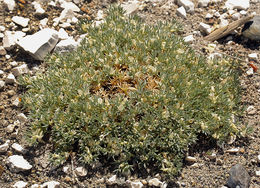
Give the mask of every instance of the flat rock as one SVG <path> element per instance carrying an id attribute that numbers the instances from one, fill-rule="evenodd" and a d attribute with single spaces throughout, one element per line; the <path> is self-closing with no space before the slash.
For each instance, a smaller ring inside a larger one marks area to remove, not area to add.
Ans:
<path id="1" fill-rule="evenodd" d="M 194 13 L 194 3 L 192 1 L 188 0 L 177 0 L 177 4 L 180 6 L 183 6 L 188 13 Z"/>
<path id="2" fill-rule="evenodd" d="M 82 177 L 86 176 L 87 175 L 87 171 L 86 168 L 82 167 L 77 167 L 75 170 L 76 175 Z"/>
<path id="3" fill-rule="evenodd" d="M 148 183 L 150 186 L 154 186 L 157 187 L 161 185 L 162 183 L 158 178 L 154 178 L 149 180 L 148 179 Z"/>
<path id="4" fill-rule="evenodd" d="M 11 147 L 17 152 L 20 153 L 25 153 L 25 149 L 20 145 L 16 143 L 13 143 Z"/>
<path id="5" fill-rule="evenodd" d="M 13 16 L 12 19 L 12 21 L 18 25 L 23 26 L 21 27 L 26 27 L 28 24 L 30 20 L 29 18 L 25 18 L 20 16 Z"/>
<path id="6" fill-rule="evenodd" d="M 209 3 L 211 0 L 198 0 L 198 7 L 207 7 Z"/>
<path id="7" fill-rule="evenodd" d="M 58 41 L 58 36 L 57 31 L 49 28 L 45 28 L 47 29 L 43 29 L 36 33 L 32 35 L 29 35 L 23 38 L 16 43 L 25 51 L 28 52 L 31 56 L 37 60 L 44 60 L 44 57 L 49 53 L 50 53 L 53 48 L 54 48 Z M 32 45 L 32 41 L 34 41 L 34 42 Z"/>
<path id="8" fill-rule="evenodd" d="M 28 183 L 23 181 L 19 181 L 17 182 L 11 187 L 16 188 L 25 188 L 26 187 Z"/>
<path id="9" fill-rule="evenodd" d="M 31 3 L 33 4 L 31 5 L 33 5 L 35 10 L 35 14 L 40 15 L 44 14 L 45 12 L 45 10 L 40 6 L 42 5 L 35 1 Z"/>
<path id="10" fill-rule="evenodd" d="M 8 84 L 12 84 L 16 82 L 15 76 L 11 73 L 9 74 L 8 75 L 5 80 L 5 83 Z"/>
<path id="11" fill-rule="evenodd" d="M 5 31 L 4 34 L 3 42 L 3 46 L 6 50 L 10 50 L 13 49 L 19 39 L 23 38 L 26 34 L 24 32 L 20 31 L 12 32 L 14 31 Z"/>
<path id="12" fill-rule="evenodd" d="M 185 8 L 183 6 L 179 7 L 176 11 L 176 14 L 181 17 L 184 18 L 188 17 L 187 16 Z"/>
<path id="13" fill-rule="evenodd" d="M 39 187 L 41 188 L 59 188 L 60 187 L 60 183 L 56 181 L 48 181 L 50 182 L 46 182 Z"/>
<path id="14" fill-rule="evenodd" d="M 122 8 L 127 12 L 124 14 L 128 15 L 132 14 L 136 11 L 137 11 L 140 5 L 140 2 L 136 0 L 132 1 L 130 1 L 126 3 L 121 4 Z"/>
<path id="15" fill-rule="evenodd" d="M 80 12 L 80 8 L 75 4 L 73 2 L 69 2 L 61 0 L 59 2 L 61 3 L 61 7 L 68 10 L 72 10 L 74 12 Z"/>
<path id="16" fill-rule="evenodd" d="M 6 6 L 7 10 L 12 11 L 14 10 L 16 4 L 14 0 L 5 0 L 3 1 L 5 8 Z"/>
<path id="17" fill-rule="evenodd" d="M 110 177 L 107 181 L 108 184 L 111 185 L 116 184 L 117 180 L 116 182 L 117 178 L 117 177 L 118 176 L 114 175 Z"/>
<path id="18" fill-rule="evenodd" d="M 30 170 L 32 167 L 27 160 L 24 159 L 23 156 L 19 155 L 13 155 L 9 157 L 8 156 L 7 163 L 10 167 L 12 171 L 17 172 Z"/>
<path id="19" fill-rule="evenodd" d="M 5 82 L 1 80 L 0 81 L 0 89 L 4 88 L 5 84 Z"/>
<path id="20" fill-rule="evenodd" d="M 236 187 L 245 188 L 249 188 L 250 182 L 250 177 L 248 173 L 245 168 L 241 165 L 239 164 L 237 164 L 233 166 L 230 171 L 229 174 L 230 175 L 227 181 L 227 186 L 230 188 L 238 188 Z"/>
<path id="21" fill-rule="evenodd" d="M 127 180 L 127 182 L 130 187 L 131 188 L 142 188 L 143 186 L 143 184 L 139 181 L 131 181 Z"/>
<path id="22" fill-rule="evenodd" d="M 249 0 L 227 0 L 225 4 L 225 7 L 229 9 L 233 9 L 244 10 L 248 9 L 250 5 L 249 2 Z"/>

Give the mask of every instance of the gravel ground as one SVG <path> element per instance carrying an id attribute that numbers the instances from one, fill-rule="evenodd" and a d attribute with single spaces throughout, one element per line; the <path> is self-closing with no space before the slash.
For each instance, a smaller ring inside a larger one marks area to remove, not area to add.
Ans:
<path id="1" fill-rule="evenodd" d="M 231 35 L 232 39 L 226 37 L 215 43 L 217 53 L 228 55 L 242 60 L 240 77 L 242 101 L 241 105 L 249 106 L 253 106 L 255 110 L 251 113 L 246 113 L 241 119 L 241 121 L 248 124 L 253 130 L 247 138 L 235 140 L 232 144 L 228 144 L 218 148 L 215 143 L 210 143 L 202 142 L 199 146 L 195 146 L 188 154 L 197 158 L 197 162 L 193 165 L 186 163 L 181 174 L 167 187 L 221 187 L 226 183 L 229 171 L 232 166 L 239 163 L 245 167 L 251 177 L 251 181 L 250 188 L 255 188 L 260 187 L 260 177 L 257 177 L 255 173 L 260 167 L 257 163 L 257 156 L 260 155 L 260 107 L 259 103 L 260 95 L 260 74 L 256 72 L 250 75 L 246 72 L 250 69 L 248 62 L 248 54 L 255 53 L 259 54 L 259 42 L 250 41 L 245 39 L 239 35 L 240 29 L 238 29 L 238 34 Z M 40 146 L 27 148 L 28 150 L 25 157 L 34 167 L 30 173 L 15 173 L 11 172 L 4 162 L 0 162 L 0 187 L 10 187 L 17 181 L 22 181 L 39 184 L 47 181 L 54 180 L 60 182 L 62 187 L 125 187 L 122 185 L 118 185 L 108 186 L 105 180 L 113 175 L 106 169 L 89 172 L 88 176 L 84 178 L 77 178 L 72 174 L 66 174 L 62 171 L 62 167 L 54 168 L 47 162 L 47 157 L 51 150 L 50 145 L 38 145 Z M 173 5 L 169 10 L 162 6 L 168 1 L 163 0 L 155 4 L 151 2 L 147 3 L 145 8 L 136 12 L 148 23 L 153 24 L 160 20 L 168 20 L 175 18 L 183 24 L 183 37 L 198 31 L 200 21 L 206 23 L 205 15 L 214 9 L 222 13 L 225 11 L 222 9 L 223 3 L 213 4 L 205 8 L 195 8 L 195 13 L 191 15 L 187 13 L 187 19 L 179 18 L 176 14 L 177 5 Z M 19 107 L 14 107 L 13 102 L 23 92 L 17 84 L 5 86 L 0 92 L 0 139 L 3 141 L 10 139 L 12 143 L 18 143 L 26 147 L 23 135 L 28 124 L 22 124 L 18 129 L 18 134 L 10 134 L 5 131 L 7 126 L 15 122 L 17 114 L 24 111 Z M 34 10 L 29 1 L 25 5 L 15 9 L 12 13 L 0 11 L 0 23 L 11 29 L 10 25 L 11 17 L 17 15 L 31 18 L 29 34 L 39 30 L 39 22 L 40 18 L 34 16 Z M 0 69 L 7 73 L 11 72 L 12 66 L 10 62 L 16 61 L 20 64 L 25 61 L 31 69 L 37 65 L 42 71 L 45 66 L 43 62 L 34 61 L 19 50 L 14 50 L 7 53 L 11 56 L 9 59 L 4 56 L 0 56 Z M 95 17 L 98 10 L 104 10 L 114 1 L 110 0 L 93 0 L 83 4 L 85 13 L 80 16 L 91 20 Z M 203 40 L 203 36 L 194 34 L 195 39 L 191 44 L 196 51 L 201 54 L 208 55 L 206 48 L 209 42 Z M 49 27 L 53 24 L 52 20 L 61 12 L 61 9 L 48 7 L 46 15 L 49 21 Z M 260 3 L 252 3 L 247 13 L 255 12 L 260 15 Z M 0 155 L 0 161 L 5 161 L 8 156 L 12 155 L 13 151 L 10 150 L 6 153 Z M 76 27 L 72 27 L 66 31 L 71 35 L 76 37 L 78 32 Z M 77 166 L 77 160 L 73 159 L 64 166 Z M 238 152 L 232 154 L 227 151 L 238 147 Z M 135 180 L 142 180 L 134 174 L 130 179 Z M 213 153 L 216 154 L 216 158 L 212 160 L 209 156 Z M 218 19 L 208 20 L 209 23 L 216 23 Z M 259 68 L 259 58 L 254 63 Z M 155 176 L 160 179 L 160 175 Z"/>

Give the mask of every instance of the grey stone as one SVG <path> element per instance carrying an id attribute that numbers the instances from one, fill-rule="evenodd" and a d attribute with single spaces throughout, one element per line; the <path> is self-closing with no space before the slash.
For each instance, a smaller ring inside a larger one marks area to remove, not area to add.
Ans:
<path id="1" fill-rule="evenodd" d="M 44 60 L 44 57 L 49 53 L 50 53 L 53 48 L 54 48 L 58 41 L 58 36 L 57 31 L 49 28 L 45 28 L 47 29 L 43 29 L 36 33 L 32 35 L 29 35 L 23 38 L 16 43 L 23 49 L 23 50 L 27 52 L 33 57 L 37 60 Z M 34 41 L 33 45 L 32 42 L 32 41 Z"/>
<path id="2" fill-rule="evenodd" d="M 26 187 L 28 183 L 23 181 L 19 181 L 17 182 L 11 187 L 16 188 L 25 188 Z"/>
<path id="3" fill-rule="evenodd" d="M 10 140 L 7 140 L 4 144 L 0 145 L 0 153 L 4 153 L 7 152 L 7 151 L 9 147 Z"/>
<path id="4" fill-rule="evenodd" d="M 245 24 L 242 30 L 243 37 L 244 36 L 252 40 L 260 40 L 260 17 L 259 15 L 255 15 L 253 19 L 246 23 Z"/>
<path id="5" fill-rule="evenodd" d="M 14 0 L 3 0 L 4 5 L 9 11 L 13 11 L 15 7 L 16 4 Z"/>
<path id="6" fill-rule="evenodd" d="M 60 53 L 64 53 L 69 52 L 75 50 L 78 44 L 73 38 L 68 38 L 70 39 L 62 40 L 56 45 L 56 46 L 54 50 L 55 52 Z"/>
<path id="7" fill-rule="evenodd" d="M 48 181 L 50 182 L 46 182 L 39 187 L 43 188 L 59 188 L 60 187 L 60 183 L 56 181 Z"/>
<path id="8" fill-rule="evenodd" d="M 239 186 L 241 188 L 249 188 L 250 182 L 250 177 L 248 173 L 245 168 L 241 165 L 239 164 L 237 164 L 233 166 L 230 171 L 229 174 L 230 175 L 227 181 L 227 186 L 230 188 L 237 188 Z"/>
<path id="9" fill-rule="evenodd" d="M 30 20 L 29 18 L 25 18 L 20 16 L 13 16 L 12 19 L 12 21 L 18 25 L 23 26 L 21 27 L 26 27 L 28 24 Z"/>
<path id="10" fill-rule="evenodd" d="M 9 157 L 8 156 L 7 163 L 9 167 L 10 165 L 11 170 L 15 172 L 26 171 L 31 169 L 32 167 L 27 160 L 24 159 L 23 156 L 17 155 L 13 155 Z"/>
<path id="11" fill-rule="evenodd" d="M 27 64 L 22 64 L 24 65 L 21 65 L 12 69 L 12 71 L 13 75 L 17 77 L 18 76 L 22 75 L 23 74 L 27 74 L 29 71 Z"/>
<path id="12" fill-rule="evenodd" d="M 233 9 L 244 10 L 248 9 L 250 5 L 249 0 L 227 0 L 225 4 L 225 7 L 229 9 Z"/>
<path id="13" fill-rule="evenodd" d="M 26 34 L 24 32 L 20 31 L 12 32 L 14 31 L 5 31 L 3 41 L 3 46 L 6 50 L 10 50 L 13 49 L 19 39 L 23 38 Z"/>

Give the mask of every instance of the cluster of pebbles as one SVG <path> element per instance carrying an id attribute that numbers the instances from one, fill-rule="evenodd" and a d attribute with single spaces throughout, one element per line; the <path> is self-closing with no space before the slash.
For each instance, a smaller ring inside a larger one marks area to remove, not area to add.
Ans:
<path id="1" fill-rule="evenodd" d="M 89 1 L 75 0 L 71 1 L 59 0 L 53 1 L 49 0 L 28 2 L 24 0 L 0 0 L 0 6 L 5 8 L 0 10 L 0 162 L 0 187 L 35 187 L 130 187 L 134 188 L 149 187 L 237 187 L 260 187 L 260 128 L 259 123 L 260 101 L 260 78 L 258 74 L 259 58 L 259 42 L 241 36 L 241 30 L 242 26 L 226 37 L 217 41 L 210 42 L 203 40 L 205 36 L 217 28 L 225 26 L 236 20 L 248 15 L 255 15 L 260 14 L 260 2 L 256 0 L 245 0 L 241 1 L 233 0 L 152 0 L 116 1 L 121 3 L 127 14 L 137 14 L 149 24 L 174 18 L 183 24 L 183 31 L 184 40 L 192 46 L 197 52 L 210 58 L 227 56 L 242 60 L 242 67 L 240 79 L 242 90 L 242 102 L 246 107 L 246 114 L 241 119 L 254 129 L 246 140 L 234 139 L 228 144 L 221 147 L 210 147 L 206 142 L 203 147 L 195 147 L 186 155 L 184 168 L 180 176 L 171 181 L 163 179 L 160 174 L 156 174 L 152 177 L 138 178 L 136 174 L 127 178 L 118 177 L 106 169 L 99 169 L 93 172 L 77 163 L 76 158 L 57 168 L 53 168 L 47 159 L 51 149 L 51 145 L 41 145 L 35 148 L 27 146 L 23 135 L 29 123 L 25 114 L 21 107 L 20 94 L 22 93 L 16 79 L 19 75 L 28 74 L 33 75 L 37 72 L 43 71 L 45 66 L 43 60 L 46 55 L 51 52 L 64 53 L 76 49 L 84 35 L 79 34 L 77 23 L 80 19 L 93 20 L 93 27 L 101 24 L 105 14 L 105 10 L 114 0 Z M 238 53 L 239 57 L 233 55 Z"/>

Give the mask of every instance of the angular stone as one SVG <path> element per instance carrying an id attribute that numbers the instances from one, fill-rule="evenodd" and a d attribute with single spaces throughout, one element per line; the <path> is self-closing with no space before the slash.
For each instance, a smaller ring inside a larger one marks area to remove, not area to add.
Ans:
<path id="1" fill-rule="evenodd" d="M 45 13 L 45 10 L 40 6 L 42 5 L 35 1 L 31 3 L 34 7 L 35 11 L 35 12 L 37 15 L 41 15 Z"/>
<path id="2" fill-rule="evenodd" d="M 7 152 L 8 148 L 9 148 L 10 140 L 7 140 L 4 144 L 0 145 L 0 153 L 4 153 Z"/>
<path id="3" fill-rule="evenodd" d="M 17 115 L 17 119 L 22 123 L 23 123 L 27 121 L 27 116 L 26 118 L 25 114 L 21 113 Z"/>
<path id="4" fill-rule="evenodd" d="M 192 1 L 188 0 L 177 0 L 177 4 L 180 6 L 183 6 L 188 13 L 194 13 L 194 3 Z"/>
<path id="5" fill-rule="evenodd" d="M 184 36 L 183 40 L 188 43 L 190 43 L 194 41 L 194 39 L 193 35 L 189 35 L 185 37 Z"/>
<path id="6" fill-rule="evenodd" d="M 139 181 L 133 181 L 127 180 L 126 184 L 127 182 L 130 187 L 131 188 L 142 188 L 143 186 L 143 184 Z"/>
<path id="7" fill-rule="evenodd" d="M 13 49 L 13 48 L 16 44 L 19 39 L 23 38 L 26 34 L 24 32 L 20 31 L 12 32 L 14 31 L 5 31 L 3 41 L 3 47 L 7 50 L 9 50 Z"/>
<path id="8" fill-rule="evenodd" d="M 54 50 L 55 52 L 60 53 L 64 53 L 72 51 L 76 49 L 78 44 L 73 38 L 68 38 L 70 39 L 62 40 L 56 45 L 56 46 Z"/>
<path id="9" fill-rule="evenodd" d="M 162 183 L 158 178 L 154 178 L 149 180 L 148 181 L 149 186 L 156 186 L 157 187 L 161 185 Z"/>
<path id="10" fill-rule="evenodd" d="M 110 177 L 107 181 L 108 184 L 111 185 L 116 184 L 117 177 L 118 176 L 114 175 Z"/>
<path id="11" fill-rule="evenodd" d="M 27 52 L 33 57 L 37 60 L 44 60 L 44 57 L 54 48 L 58 41 L 58 36 L 57 31 L 52 29 L 46 28 L 47 29 L 43 29 L 36 33 L 32 35 L 27 36 L 18 41 L 17 43 L 21 48 Z M 32 41 L 34 41 L 33 45 L 32 42 Z"/>
<path id="12" fill-rule="evenodd" d="M 69 36 L 67 32 L 62 28 L 58 31 L 58 33 L 59 39 L 64 40 L 69 38 Z"/>
<path id="13" fill-rule="evenodd" d="M 238 188 L 236 187 L 245 188 L 249 188 L 250 181 L 250 177 L 248 173 L 245 168 L 241 165 L 240 164 L 236 164 L 236 165 L 232 167 L 229 173 L 230 175 L 227 181 L 227 186 L 231 188 Z"/>
<path id="14" fill-rule="evenodd" d="M 121 5 L 125 12 L 127 12 L 124 14 L 128 15 L 132 14 L 137 11 L 140 5 L 140 2 L 136 0 L 132 1 L 130 1 L 126 3 L 124 3 Z"/>
<path id="15" fill-rule="evenodd" d="M 3 87 L 4 89 L 5 83 L 5 82 L 1 80 L 0 81 L 0 91 Z"/>
<path id="16" fill-rule="evenodd" d="M 24 159 L 23 156 L 17 155 L 13 155 L 9 157 L 8 156 L 7 163 L 10 167 L 12 171 L 17 172 L 30 170 L 32 167 L 27 160 Z"/>
<path id="17" fill-rule="evenodd" d="M 72 2 L 62 1 L 64 0 L 60 1 L 62 0 L 58 1 L 61 3 L 61 7 L 68 10 L 72 10 L 74 12 L 80 12 L 80 8 Z"/>
<path id="18" fill-rule="evenodd" d="M 196 158 L 191 156 L 188 156 L 184 159 L 188 162 L 197 162 L 197 159 Z"/>
<path id="19" fill-rule="evenodd" d="M 13 124 L 9 124 L 5 129 L 7 133 L 12 133 L 14 131 L 15 127 L 15 125 Z"/>
<path id="20" fill-rule="evenodd" d="M 28 24 L 30 20 L 29 18 L 25 18 L 20 16 L 13 16 L 12 19 L 12 21 L 18 25 L 23 26 L 21 27 L 26 27 Z"/>
<path id="21" fill-rule="evenodd" d="M 212 29 L 211 29 L 210 25 L 206 24 L 201 22 L 199 25 L 199 30 L 204 33 L 208 34 L 211 33 Z"/>
<path id="22" fill-rule="evenodd" d="M 3 55 L 1 56 L 6 55 L 7 52 L 6 51 L 4 47 L 2 46 L 0 46 L 0 55 Z"/>
<path id="23" fill-rule="evenodd" d="M 176 14 L 181 17 L 184 18 L 186 18 L 187 17 L 185 8 L 182 6 L 180 7 L 176 10 Z"/>
<path id="24" fill-rule="evenodd" d="M 48 181 L 50 182 L 46 182 L 39 187 L 43 188 L 59 188 L 60 187 L 60 183 L 56 181 Z"/>
<path id="25" fill-rule="evenodd" d="M 248 55 L 249 58 L 253 60 L 257 60 L 258 58 L 258 53 L 252 53 Z"/>
<path id="26" fill-rule="evenodd" d="M 211 0 L 198 0 L 198 7 L 207 7 L 210 1 Z"/>
<path id="27" fill-rule="evenodd" d="M 18 76 L 22 75 L 23 74 L 27 74 L 29 71 L 27 64 L 22 64 L 24 65 L 21 65 L 12 69 L 12 71 L 13 75 L 17 77 Z"/>
<path id="28" fill-rule="evenodd" d="M 87 171 L 86 168 L 82 167 L 77 167 L 75 170 L 76 175 L 82 177 L 86 176 L 87 175 Z"/>
<path id="29" fill-rule="evenodd" d="M 16 4 L 14 0 L 3 0 L 3 3 L 6 8 L 10 11 L 13 11 L 15 7 Z"/>
<path id="30" fill-rule="evenodd" d="M 227 0 L 225 4 L 225 7 L 229 9 L 233 9 L 244 10 L 248 9 L 250 5 L 249 2 L 249 0 Z"/>
<path id="31" fill-rule="evenodd" d="M 15 76 L 11 73 L 9 74 L 8 75 L 5 80 L 5 83 L 8 84 L 12 84 L 16 82 Z"/>
<path id="32" fill-rule="evenodd" d="M 13 143 L 11 147 L 17 152 L 20 153 L 25 153 L 25 149 L 20 145 L 16 143 Z"/>
<path id="33" fill-rule="evenodd" d="M 225 152 L 229 153 L 234 154 L 239 152 L 239 148 L 232 148 L 230 149 L 229 149 Z"/>
<path id="34" fill-rule="evenodd" d="M 23 181 L 19 181 L 17 182 L 11 187 L 16 188 L 25 188 L 26 187 L 28 183 Z"/>

